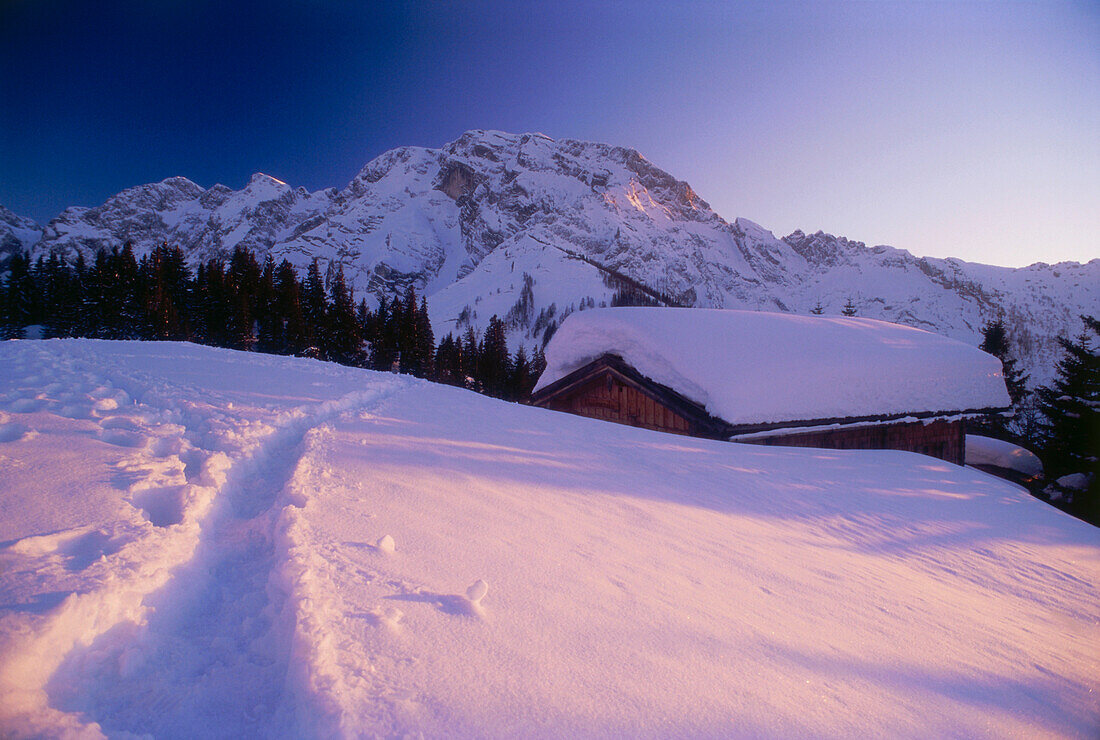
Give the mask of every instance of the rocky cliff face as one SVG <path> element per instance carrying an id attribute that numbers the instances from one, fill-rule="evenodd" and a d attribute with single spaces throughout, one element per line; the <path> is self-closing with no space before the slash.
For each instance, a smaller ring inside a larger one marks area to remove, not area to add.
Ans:
<path id="1" fill-rule="evenodd" d="M 359 295 L 394 293 L 412 285 L 428 296 L 437 333 L 483 327 L 493 313 L 507 317 L 513 342 L 535 343 L 565 313 L 609 301 L 616 288 L 631 281 L 680 305 L 806 312 L 817 305 L 834 314 L 850 299 L 862 315 L 921 326 L 976 344 L 982 324 L 991 316 L 1004 315 L 1036 380 L 1048 377 L 1056 355 L 1053 336 L 1076 333 L 1078 313 L 1100 313 L 1100 261 L 1011 269 L 916 257 L 891 247 L 871 247 L 831 235 L 796 232 L 783 239 L 744 218 L 727 222 L 690 188 L 631 149 L 531 134 L 472 131 L 439 149 L 408 147 L 391 150 L 368 163 L 344 189 L 309 193 L 258 173 L 240 192 L 218 185 L 207 190 L 182 177 L 126 190 L 95 209 L 70 208 L 50 222 L 32 248 L 35 256 L 55 251 L 69 256 L 131 241 L 138 255 L 165 241 L 179 245 L 195 260 L 228 255 L 238 244 L 303 268 L 316 257 L 324 268 L 339 261 Z"/>
<path id="2" fill-rule="evenodd" d="M 32 220 L 17 215 L 0 205 L 0 276 L 6 271 L 6 264 L 12 255 L 29 249 L 41 239 L 42 233 L 42 227 Z"/>

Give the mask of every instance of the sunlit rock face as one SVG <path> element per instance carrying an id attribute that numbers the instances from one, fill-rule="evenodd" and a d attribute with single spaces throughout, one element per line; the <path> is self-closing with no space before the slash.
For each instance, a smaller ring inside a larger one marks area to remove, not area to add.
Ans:
<path id="1" fill-rule="evenodd" d="M 627 284 L 667 303 L 686 306 L 836 313 L 850 300 L 861 316 L 911 324 L 976 344 L 986 320 L 1003 315 L 1024 364 L 1038 382 L 1049 377 L 1058 354 L 1054 336 L 1076 334 L 1080 313 L 1100 313 L 1100 261 L 1011 269 L 916 257 L 902 250 L 798 231 L 782 239 L 747 219 L 724 220 L 690 187 L 628 148 L 529 134 L 471 131 L 440 148 L 402 147 L 385 153 L 368 163 L 345 188 L 310 193 L 259 173 L 239 192 L 218 184 L 206 189 L 182 177 L 128 189 L 95 208 L 69 208 L 42 228 L 20 219 L 18 235 L 0 212 L 0 250 L 31 247 L 33 258 L 56 251 L 69 257 L 130 242 L 139 256 L 164 242 L 179 246 L 195 261 L 227 256 L 239 245 L 304 269 L 315 258 L 326 275 L 339 262 L 358 295 L 371 301 L 413 287 L 428 297 L 436 332 L 483 330 L 492 314 L 506 318 L 512 343 L 539 344 L 566 313 L 608 303 Z"/>

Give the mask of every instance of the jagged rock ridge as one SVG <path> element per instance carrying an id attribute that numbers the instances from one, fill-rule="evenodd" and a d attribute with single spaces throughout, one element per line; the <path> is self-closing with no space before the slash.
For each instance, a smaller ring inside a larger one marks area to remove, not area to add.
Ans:
<path id="1" fill-rule="evenodd" d="M 70 208 L 48 223 L 32 250 L 35 256 L 54 251 L 72 255 L 130 241 L 139 255 L 164 241 L 179 245 L 195 260 L 228 255 L 238 244 L 304 268 L 315 257 L 325 267 L 340 262 L 359 295 L 395 293 L 411 284 L 428 296 L 437 332 L 483 327 L 492 313 L 507 317 L 513 341 L 533 344 L 567 312 L 607 302 L 625 278 L 679 305 L 807 312 L 817 304 L 833 314 L 850 298 L 862 315 L 925 327 L 976 344 L 983 322 L 1002 314 L 1021 349 L 1021 360 L 1039 380 L 1049 376 L 1056 354 L 1054 336 L 1077 332 L 1077 314 L 1099 312 L 1100 261 L 1011 269 L 916 257 L 900 249 L 867 246 L 825 234 L 794 233 L 782 240 L 745 218 L 726 222 L 686 184 L 658 168 L 633 149 L 529 134 L 471 131 L 439 149 L 404 147 L 387 152 L 368 163 L 343 190 L 304 191 L 259 173 L 239 192 L 218 184 L 207 190 L 182 177 L 128 189 L 96 208 Z"/>

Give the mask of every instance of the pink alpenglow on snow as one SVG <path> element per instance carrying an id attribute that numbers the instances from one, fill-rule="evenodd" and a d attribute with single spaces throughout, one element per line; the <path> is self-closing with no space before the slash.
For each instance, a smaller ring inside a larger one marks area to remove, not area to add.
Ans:
<path id="1" fill-rule="evenodd" d="M 1000 361 L 974 347 L 922 330 L 877 320 L 848 317 L 826 317 L 733 310 L 624 307 L 590 310 L 571 314 L 557 330 L 546 349 L 547 368 L 538 381 L 536 392 L 604 354 L 618 355 L 641 374 L 703 406 L 710 414 L 733 425 L 928 412 L 961 412 L 1009 407 Z"/>
<path id="2" fill-rule="evenodd" d="M 910 453 L 761 447 L 670 435 L 494 400 L 457 388 L 315 361 L 169 343 L 50 340 L 0 342 L 0 429 L 0 483 L 0 735 L 6 737 L 309 738 L 391 737 L 1068 737 L 1095 738 L 1100 730 L 1100 532 L 988 474 Z"/>

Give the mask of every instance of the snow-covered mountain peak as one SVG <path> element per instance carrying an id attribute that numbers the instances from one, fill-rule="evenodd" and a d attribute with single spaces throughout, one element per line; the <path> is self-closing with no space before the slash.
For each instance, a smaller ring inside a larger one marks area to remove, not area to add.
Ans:
<path id="1" fill-rule="evenodd" d="M 205 191 L 201 186 L 182 176 L 174 176 L 157 183 L 152 183 L 129 188 L 114 196 L 101 206 L 90 210 L 102 213 L 120 207 L 146 207 L 158 210 L 167 210 L 179 203 L 199 198 Z"/>
<path id="2" fill-rule="evenodd" d="M 245 190 L 255 193 L 260 197 L 273 193 L 280 195 L 293 189 L 283 181 L 266 174 L 257 172 L 251 176 Z"/>
<path id="3" fill-rule="evenodd" d="M 647 295 L 659 302 L 690 306 L 837 313 L 850 301 L 862 316 L 909 324 L 977 344 L 981 326 L 992 317 L 1006 316 L 1024 362 L 1037 380 L 1047 377 L 1058 352 L 1054 336 L 1076 334 L 1079 313 L 1100 314 L 1100 259 L 1088 265 L 1037 265 L 1017 271 L 948 260 L 918 258 L 902 250 L 799 230 L 781 239 L 749 219 L 724 220 L 689 186 L 631 148 L 529 133 L 471 130 L 439 148 L 399 147 L 373 158 L 344 188 L 310 192 L 257 173 L 241 191 L 217 185 L 205 190 L 182 176 L 125 190 L 94 209 L 69 209 L 51 221 L 33 249 L 34 256 L 56 251 L 73 256 L 130 241 L 139 255 L 164 242 L 180 246 L 194 261 L 227 256 L 239 245 L 304 268 L 316 258 L 325 275 L 339 262 L 357 295 L 370 301 L 414 287 L 428 298 L 437 333 L 467 326 L 482 331 L 493 313 L 508 317 L 512 343 L 540 341 L 565 312 L 610 302 L 618 290 Z"/>
<path id="4" fill-rule="evenodd" d="M 763 241 L 779 241 L 775 236 L 773 232 L 754 222 L 742 217 L 737 217 L 733 222 L 736 229 L 756 240 Z"/>
<path id="5" fill-rule="evenodd" d="M 272 183 L 281 186 L 287 185 L 288 184 L 279 179 L 261 172 L 257 172 L 251 176 L 249 184 L 252 185 L 258 183 Z"/>

